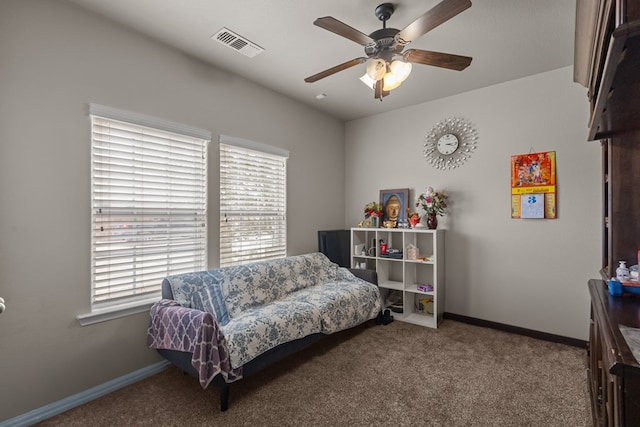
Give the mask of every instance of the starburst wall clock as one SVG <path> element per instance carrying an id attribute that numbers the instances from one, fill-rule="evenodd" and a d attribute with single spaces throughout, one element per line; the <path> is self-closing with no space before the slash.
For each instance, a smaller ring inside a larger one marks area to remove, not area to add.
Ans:
<path id="1" fill-rule="evenodd" d="M 477 147 L 478 137 L 477 131 L 472 123 L 463 118 L 454 117 L 445 119 L 437 123 L 428 133 L 425 138 L 423 154 L 427 162 L 437 169 L 445 170 L 458 168 L 468 160 Z"/>

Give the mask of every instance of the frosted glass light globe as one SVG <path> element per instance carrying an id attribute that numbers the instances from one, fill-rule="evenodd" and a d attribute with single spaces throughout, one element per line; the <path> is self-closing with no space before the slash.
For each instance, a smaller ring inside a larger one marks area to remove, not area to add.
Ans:
<path id="1" fill-rule="evenodd" d="M 402 82 L 407 79 L 412 70 L 412 64 L 408 62 L 404 62 L 399 60 L 394 60 L 390 66 L 391 71 L 399 82 Z"/>
<path id="2" fill-rule="evenodd" d="M 386 64 L 384 60 L 380 59 L 372 59 L 367 62 L 367 66 L 366 68 L 368 76 L 375 81 L 382 79 L 384 77 L 386 70 Z"/>
<path id="3" fill-rule="evenodd" d="M 395 75 L 391 72 L 389 72 L 384 76 L 384 80 L 383 91 L 390 91 L 398 87 L 402 82 L 397 79 Z"/>

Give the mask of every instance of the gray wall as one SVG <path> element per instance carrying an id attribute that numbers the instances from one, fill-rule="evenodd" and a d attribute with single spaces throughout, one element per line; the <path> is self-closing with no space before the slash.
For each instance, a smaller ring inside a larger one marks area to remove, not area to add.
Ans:
<path id="1" fill-rule="evenodd" d="M 90 124 L 86 106 L 92 102 L 211 130 L 215 138 L 210 148 L 209 187 L 210 266 L 216 266 L 218 258 L 218 156 L 216 136 L 226 134 L 290 149 L 289 167 L 288 244 L 290 255 L 317 250 L 317 229 L 342 228 L 344 221 L 344 124 L 338 121 L 249 82 L 202 63 L 76 7 L 57 0 L 1 0 L 0 5 L 0 296 L 5 298 L 8 310 L 0 316 L 0 420 L 11 418 L 157 362 L 161 358 L 145 347 L 146 313 L 80 328 L 75 315 L 89 312 L 90 254 Z M 312 209 L 330 205 L 332 209 Z"/>
<path id="2" fill-rule="evenodd" d="M 89 123 L 86 104 L 94 102 L 211 130 L 214 135 L 226 134 L 282 147 L 291 151 L 289 166 L 289 253 L 294 254 L 316 250 L 316 230 L 354 226 L 362 217 L 363 205 L 378 198 L 378 189 L 411 187 L 411 197 L 428 185 L 449 191 L 453 202 L 451 213 L 439 221 L 446 232 L 447 305 L 446 311 L 581 339 L 587 338 L 588 314 L 587 278 L 596 277 L 600 251 L 600 169 L 598 144 L 585 142 L 588 108 L 584 90 L 571 81 L 571 68 L 567 68 L 348 123 L 344 124 L 256 85 L 212 67 L 66 3 L 55 0 L 1 0 L 0 13 L 0 295 L 7 300 L 7 311 L 0 316 L 0 376 L 4 393 L 0 402 L 0 420 L 11 418 L 161 360 L 144 346 L 147 313 L 80 328 L 74 316 L 89 311 Z M 532 150 L 558 152 L 558 220 L 510 220 L 509 157 Z M 480 136 L 479 149 L 462 169 L 444 172 L 434 170 L 421 158 L 424 135 L 439 120 L 461 114 L 476 123 Z M 217 265 L 218 209 L 217 146 L 213 142 L 210 152 L 210 266 Z"/>
<path id="3" fill-rule="evenodd" d="M 411 200 L 428 186 L 445 190 L 451 197 L 451 212 L 438 220 L 441 228 L 446 228 L 446 312 L 454 313 L 584 340 L 588 338 L 589 304 L 587 280 L 598 276 L 601 248 L 601 172 L 599 143 L 586 142 L 588 107 L 585 90 L 572 81 L 572 66 L 407 108 L 350 122 L 346 125 L 346 225 L 355 226 L 362 218 L 362 209 L 367 202 L 377 200 L 380 189 L 411 188 Z M 558 218 L 554 220 L 510 219 L 510 156 L 533 151 L 556 151 L 557 160 Z M 480 137 L 477 151 L 464 166 L 451 171 L 438 171 L 424 161 L 422 152 L 425 134 L 441 119 L 460 115 L 475 123 Z"/>

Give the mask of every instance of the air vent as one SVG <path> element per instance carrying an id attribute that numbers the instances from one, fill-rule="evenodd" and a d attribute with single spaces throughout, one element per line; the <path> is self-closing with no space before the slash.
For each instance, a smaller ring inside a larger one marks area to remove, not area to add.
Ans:
<path id="1" fill-rule="evenodd" d="M 224 27 L 211 37 L 221 43 L 243 54 L 248 57 L 252 58 L 264 51 L 264 49 L 252 42 Z"/>

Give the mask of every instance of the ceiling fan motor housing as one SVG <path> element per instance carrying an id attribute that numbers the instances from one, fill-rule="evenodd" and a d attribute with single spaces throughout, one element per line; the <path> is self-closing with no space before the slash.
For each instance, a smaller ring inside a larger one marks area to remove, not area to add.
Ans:
<path id="1" fill-rule="evenodd" d="M 380 57 L 387 60 L 394 54 L 400 54 L 404 46 L 396 42 L 395 35 L 401 31 L 393 28 L 383 28 L 373 32 L 368 36 L 375 40 L 375 45 L 371 45 L 365 46 L 365 53 L 370 57 Z M 389 58 L 385 57 L 389 55 Z"/>
<path id="2" fill-rule="evenodd" d="M 375 40 L 375 44 L 365 46 L 365 54 L 371 58 L 380 58 L 385 60 L 390 63 L 394 54 L 400 54 L 404 46 L 397 43 L 395 36 L 401 31 L 394 28 L 386 28 L 386 22 L 392 15 L 395 9 L 393 3 L 383 3 L 376 7 L 375 12 L 376 17 L 383 22 L 383 28 L 372 32 L 369 37 Z"/>

